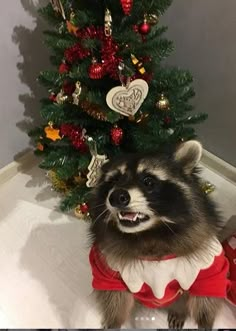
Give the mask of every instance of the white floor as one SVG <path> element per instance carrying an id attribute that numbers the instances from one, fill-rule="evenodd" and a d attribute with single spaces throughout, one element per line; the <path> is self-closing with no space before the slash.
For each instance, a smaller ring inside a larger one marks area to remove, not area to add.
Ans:
<path id="1" fill-rule="evenodd" d="M 0 187 L 0 328 L 100 328 L 100 318 L 91 296 L 91 278 L 88 259 L 87 224 L 71 216 L 64 215 L 57 210 L 59 198 L 56 193 L 51 190 L 46 181 L 44 172 L 35 167 L 28 171 L 23 171 Z M 217 186 L 217 191 L 211 195 L 220 202 L 223 213 L 226 219 L 236 215 L 236 187 L 232 184 L 209 170 L 204 169 L 204 176 Z M 167 328 L 166 315 L 162 312 L 144 310 L 136 313 L 126 327 L 149 328 Z M 236 309 L 226 305 L 215 321 L 215 328 L 233 328 L 236 324 Z M 197 327 L 189 320 L 184 327 Z"/>

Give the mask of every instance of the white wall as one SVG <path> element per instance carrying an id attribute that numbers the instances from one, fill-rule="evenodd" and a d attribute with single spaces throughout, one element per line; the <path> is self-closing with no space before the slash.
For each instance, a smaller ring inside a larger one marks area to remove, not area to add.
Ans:
<path id="1" fill-rule="evenodd" d="M 38 101 L 42 95 L 42 91 L 37 84 L 36 79 L 39 71 L 48 65 L 48 55 L 45 47 L 42 43 L 42 34 L 43 24 L 37 14 L 37 0 L 1 0 L 1 4 L 2 8 L 0 16 L 0 74 L 1 72 L 0 84 L 0 168 L 13 160 L 17 154 L 23 152 L 29 145 L 29 140 L 25 131 L 30 126 L 24 121 L 37 121 L 37 114 L 39 109 L 39 105 Z M 40 0 L 40 6 L 45 1 Z"/>
<path id="2" fill-rule="evenodd" d="M 175 42 L 176 50 L 172 57 L 168 61 L 172 64 L 189 69 L 192 73 L 195 81 L 196 97 L 194 101 L 197 111 L 205 112 L 209 114 L 209 119 L 203 124 L 199 126 L 198 133 L 206 149 L 221 158 L 235 166 L 236 166 L 236 150 L 235 146 L 236 142 L 236 45 L 235 41 L 236 25 L 236 0 L 174 0 L 172 5 L 162 19 L 169 28 L 168 37 Z"/>

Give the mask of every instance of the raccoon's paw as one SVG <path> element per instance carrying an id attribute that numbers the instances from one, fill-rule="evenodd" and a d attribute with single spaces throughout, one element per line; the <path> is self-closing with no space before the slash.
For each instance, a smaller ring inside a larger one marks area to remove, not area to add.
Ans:
<path id="1" fill-rule="evenodd" d="M 171 329 L 183 329 L 184 324 L 186 319 L 186 314 L 181 314 L 174 312 L 169 311 L 168 314 L 168 327 Z"/>
<path id="2" fill-rule="evenodd" d="M 121 325 L 119 325 L 116 323 L 110 323 L 106 321 L 102 323 L 101 329 L 106 329 L 104 330 L 111 329 L 117 329 L 117 330 L 121 329 Z"/>

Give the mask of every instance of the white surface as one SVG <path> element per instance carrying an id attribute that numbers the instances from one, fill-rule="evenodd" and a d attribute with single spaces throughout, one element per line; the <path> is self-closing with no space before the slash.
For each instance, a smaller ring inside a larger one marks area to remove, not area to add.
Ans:
<path id="1" fill-rule="evenodd" d="M 69 217 L 55 210 L 59 200 L 56 194 L 47 186 L 44 173 L 35 167 L 31 171 L 19 174 L 0 187 L 0 263 L 1 267 L 0 278 L 0 328 L 100 328 L 100 318 L 90 295 L 91 291 L 91 276 L 88 262 L 87 225 L 73 217 Z M 236 215 L 236 190 L 235 186 L 209 171 L 205 170 L 205 174 L 210 181 L 217 186 L 217 190 L 214 194 L 224 208 L 224 214 L 226 218 Z M 141 328 L 163 328 L 167 327 L 165 312 L 143 309 L 134 313 L 131 323 L 127 323 L 127 327 L 135 326 Z M 236 310 L 226 305 L 217 317 L 215 327 L 229 328 L 236 326 Z M 197 327 L 189 320 L 184 327 Z"/>

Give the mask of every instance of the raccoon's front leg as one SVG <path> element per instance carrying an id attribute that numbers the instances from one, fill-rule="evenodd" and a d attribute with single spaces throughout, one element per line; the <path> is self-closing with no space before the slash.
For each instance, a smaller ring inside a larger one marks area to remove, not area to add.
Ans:
<path id="1" fill-rule="evenodd" d="M 182 329 L 184 325 L 186 319 L 188 315 L 188 294 L 186 293 L 184 293 L 181 297 L 168 308 L 168 327 L 171 329 Z"/>
<path id="2" fill-rule="evenodd" d="M 103 328 L 110 329 L 120 328 L 125 322 L 128 318 L 134 305 L 134 299 L 132 294 L 128 292 L 124 291 L 95 291 L 96 299 L 100 309 L 103 316 L 102 324 Z"/>
<path id="3" fill-rule="evenodd" d="M 215 318 L 223 303 L 223 299 L 218 298 L 204 297 L 190 297 L 189 304 L 190 313 L 191 315 L 195 320 L 198 325 L 198 328 L 208 329 L 212 329 L 214 324 Z"/>

